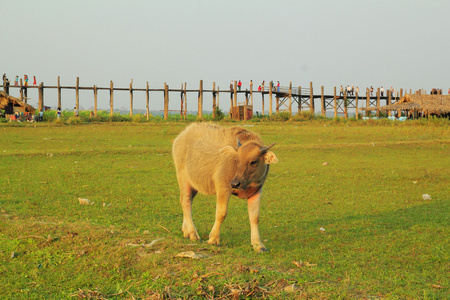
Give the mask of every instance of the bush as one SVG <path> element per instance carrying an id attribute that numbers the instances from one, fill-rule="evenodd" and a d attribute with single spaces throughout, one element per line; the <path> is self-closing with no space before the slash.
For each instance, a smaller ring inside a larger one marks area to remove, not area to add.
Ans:
<path id="1" fill-rule="evenodd" d="M 70 125 L 78 125 L 82 124 L 82 121 L 80 117 L 78 117 L 72 116 L 67 119 L 67 123 Z"/>
<path id="2" fill-rule="evenodd" d="M 220 121 L 224 119 L 225 118 L 225 114 L 223 112 L 220 108 L 216 108 L 215 113 L 215 117 L 211 120 L 216 121 Z"/>

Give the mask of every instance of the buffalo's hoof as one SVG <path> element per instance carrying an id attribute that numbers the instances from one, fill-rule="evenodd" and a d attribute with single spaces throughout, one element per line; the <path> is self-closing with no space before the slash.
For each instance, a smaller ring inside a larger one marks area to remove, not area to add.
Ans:
<path id="1" fill-rule="evenodd" d="M 189 238 L 189 239 L 194 241 L 197 240 L 201 240 L 201 239 L 197 232 L 193 232 L 187 233 L 189 232 L 183 232 L 184 238 Z"/>
<path id="2" fill-rule="evenodd" d="M 213 245 L 220 246 L 220 241 L 221 240 L 217 239 L 210 238 L 207 243 L 208 244 Z"/>
<path id="3" fill-rule="evenodd" d="M 254 250 L 258 253 L 260 253 L 269 252 L 270 250 L 264 247 L 259 247 L 261 246 L 257 247 L 259 246 L 254 246 Z"/>

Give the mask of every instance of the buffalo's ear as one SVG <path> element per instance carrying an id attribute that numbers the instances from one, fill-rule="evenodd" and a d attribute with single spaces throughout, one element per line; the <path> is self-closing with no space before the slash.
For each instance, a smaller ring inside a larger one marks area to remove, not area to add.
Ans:
<path id="1" fill-rule="evenodd" d="M 278 159 L 275 154 L 271 151 L 269 151 L 264 154 L 264 160 L 266 164 L 278 163 Z"/>
<path id="2" fill-rule="evenodd" d="M 220 149 L 219 151 L 221 154 L 233 156 L 237 154 L 237 153 L 236 149 L 229 145 L 227 146 L 226 146 Z"/>

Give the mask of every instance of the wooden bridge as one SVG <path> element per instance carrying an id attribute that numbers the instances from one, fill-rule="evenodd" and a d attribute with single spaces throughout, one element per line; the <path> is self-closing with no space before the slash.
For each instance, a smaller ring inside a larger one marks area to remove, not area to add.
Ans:
<path id="1" fill-rule="evenodd" d="M 253 94 L 260 94 L 262 114 L 264 115 L 267 96 L 269 103 L 269 115 L 273 114 L 273 100 L 275 97 L 275 113 L 286 112 L 292 115 L 293 107 L 297 107 L 299 112 L 306 110 L 315 113 L 315 105 L 319 101 L 321 109 L 321 115 L 326 116 L 327 111 L 334 111 L 334 116 L 343 115 L 347 118 L 349 109 L 355 109 L 356 117 L 359 118 L 359 108 L 380 107 L 383 100 L 387 106 L 396 103 L 403 95 L 403 89 L 395 96 L 388 91 L 386 96 L 380 96 L 380 88 L 376 91 L 376 96 L 370 95 L 368 88 L 364 97 L 357 94 L 350 96 L 345 90 L 343 95 L 337 95 L 335 86 L 333 95 L 325 95 L 323 85 L 318 93 L 314 94 L 312 81 L 309 83 L 309 87 L 293 86 L 291 81 L 289 86 L 276 87 L 271 82 L 267 85 L 261 85 L 261 90 L 255 91 L 251 81 L 249 90 L 238 90 L 236 80 L 228 90 L 219 90 L 214 81 L 212 90 L 203 89 L 203 80 L 200 80 L 199 89 L 187 90 L 187 83 L 181 84 L 181 89 L 172 89 L 164 82 L 164 89 L 150 89 L 147 81 L 146 88 L 134 88 L 132 79 L 129 87 L 123 88 L 114 87 L 112 80 L 109 87 L 97 87 L 96 85 L 85 87 L 80 86 L 78 76 L 74 86 L 62 86 L 58 75 L 57 86 L 48 86 L 41 83 L 36 86 L 26 86 L 20 78 L 20 85 L 11 85 L 4 83 L 4 91 L 9 94 L 10 89 L 19 89 L 20 97 L 26 104 L 29 89 L 37 89 L 39 99 L 38 104 L 41 111 L 44 107 L 44 89 L 57 89 L 58 93 L 57 107 L 62 107 L 61 90 L 66 89 L 75 90 L 76 99 L 73 106 L 79 109 L 79 90 L 92 90 L 94 97 L 94 114 L 97 115 L 97 99 L 98 91 L 109 91 L 110 97 L 109 105 L 111 116 L 114 110 L 114 91 L 128 91 L 130 95 L 130 115 L 133 115 L 134 92 L 145 92 L 146 100 L 147 116 L 149 116 L 149 94 L 155 92 L 164 92 L 164 118 L 168 119 L 169 109 L 169 94 L 177 93 L 180 97 L 181 102 L 180 111 L 181 116 L 186 116 L 187 108 L 187 93 L 197 93 L 198 103 L 198 115 L 201 119 L 203 112 L 203 93 L 212 93 L 213 103 L 212 109 L 214 114 L 219 104 L 219 94 L 230 93 L 230 112 L 240 105 L 255 107 Z M 246 101 L 237 103 L 238 94 L 244 94 Z M 248 113 L 244 113 L 245 119 Z"/>

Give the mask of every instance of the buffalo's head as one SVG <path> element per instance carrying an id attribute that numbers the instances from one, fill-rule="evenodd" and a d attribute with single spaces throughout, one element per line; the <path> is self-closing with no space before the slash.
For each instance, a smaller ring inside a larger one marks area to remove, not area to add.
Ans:
<path id="1" fill-rule="evenodd" d="M 237 170 L 235 178 L 230 183 L 232 189 L 245 190 L 250 187 L 256 187 L 262 185 L 266 177 L 268 170 L 268 164 L 277 163 L 278 159 L 273 152 L 268 150 L 276 144 L 274 143 L 267 146 L 261 146 L 252 141 L 247 142 L 242 145 L 238 138 L 237 143 L 237 148 L 230 146 L 226 146 L 219 151 L 223 154 L 232 156 L 235 158 L 237 166 Z"/>

